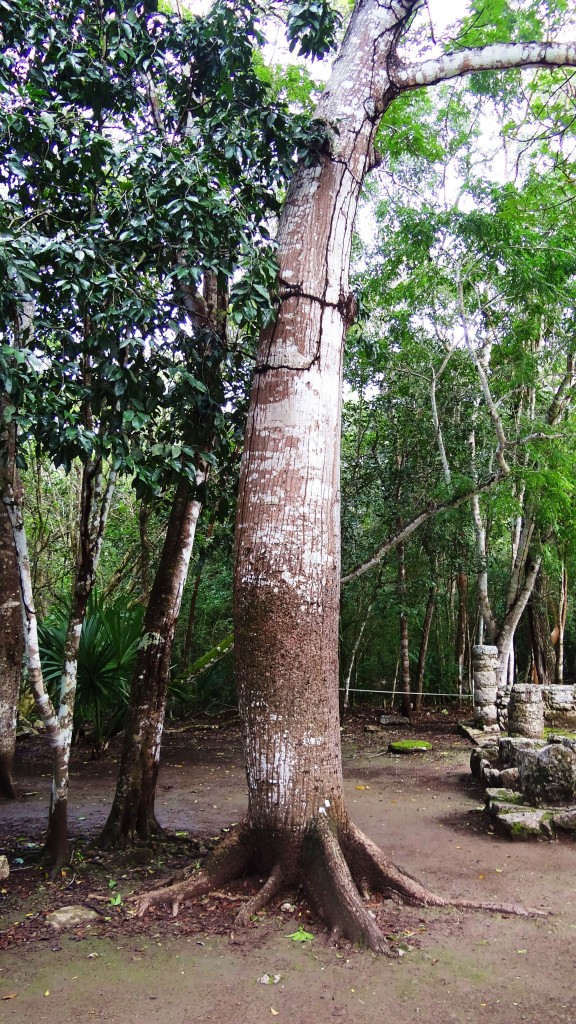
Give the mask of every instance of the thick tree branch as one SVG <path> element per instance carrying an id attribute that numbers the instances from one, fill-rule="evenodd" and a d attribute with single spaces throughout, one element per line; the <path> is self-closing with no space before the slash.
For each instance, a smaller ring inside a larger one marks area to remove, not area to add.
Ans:
<path id="1" fill-rule="evenodd" d="M 400 64 L 390 68 L 390 78 L 401 91 L 435 84 L 453 78 L 475 72 L 503 70 L 511 68 L 532 67 L 553 67 L 576 66 L 576 43 L 544 42 L 498 43 L 446 54 L 438 58 L 426 60 L 420 63 L 407 65 Z"/>
<path id="2" fill-rule="evenodd" d="M 424 523 L 428 521 L 439 513 L 458 506 L 469 499 L 474 495 L 489 490 L 506 477 L 504 473 L 496 473 L 485 482 L 476 486 L 471 490 L 455 495 L 445 501 L 437 502 L 430 502 L 425 509 L 392 538 L 381 545 L 371 558 L 340 578 L 341 585 L 347 584 L 363 575 L 379 564 L 386 554 L 404 541 Z"/>

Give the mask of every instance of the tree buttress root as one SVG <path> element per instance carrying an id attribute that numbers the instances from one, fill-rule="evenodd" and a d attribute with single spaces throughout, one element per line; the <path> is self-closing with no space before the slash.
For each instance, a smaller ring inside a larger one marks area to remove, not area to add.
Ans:
<path id="1" fill-rule="evenodd" d="M 300 859 L 296 870 L 311 903 L 334 937 L 343 937 L 366 946 L 378 954 L 387 950 L 386 940 L 364 901 L 362 893 L 369 891 L 413 905 L 456 908 L 500 913 L 527 917 L 546 916 L 545 912 L 516 905 L 447 898 L 437 895 L 400 870 L 385 857 L 380 848 L 348 820 L 339 828 L 326 817 L 319 817 L 302 839 Z M 257 869 L 255 837 L 248 823 L 244 823 L 226 837 L 209 856 L 204 867 L 194 874 L 137 897 L 137 914 L 142 917 L 150 907 L 171 903 L 173 916 L 177 915 L 181 902 L 200 896 Z M 264 907 L 284 888 L 294 883 L 296 874 L 292 855 L 288 865 L 279 857 L 262 888 L 242 906 L 236 918 L 237 926 L 247 926 L 252 916 Z"/>

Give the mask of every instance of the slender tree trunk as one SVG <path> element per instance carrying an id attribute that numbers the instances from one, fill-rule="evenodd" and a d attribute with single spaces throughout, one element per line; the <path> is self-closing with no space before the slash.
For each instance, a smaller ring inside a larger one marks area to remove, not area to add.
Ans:
<path id="1" fill-rule="evenodd" d="M 369 619 L 372 611 L 373 601 L 371 601 L 363 618 L 352 652 L 348 669 L 344 683 L 343 706 L 344 710 L 349 709 L 350 699 L 350 691 L 352 675 L 356 661 L 357 654 Z"/>
<path id="2" fill-rule="evenodd" d="M 101 460 L 97 459 L 84 466 L 80 507 L 79 541 L 71 606 L 64 647 L 64 659 L 60 686 L 58 716 L 59 740 L 54 752 L 54 762 L 46 846 L 47 857 L 57 867 L 69 860 L 68 826 L 68 806 L 69 766 L 76 692 L 79 645 L 89 597 L 94 586 L 104 533 L 116 481 L 116 471 L 112 468 L 105 479 Z"/>
<path id="3" fill-rule="evenodd" d="M 28 679 L 50 746 L 53 751 L 57 748 L 60 737 L 58 718 L 44 685 L 39 650 L 37 621 L 32 584 L 31 566 L 23 517 L 21 488 L 17 477 L 13 476 L 4 481 L 2 500 L 10 521 L 17 558 L 21 605 L 23 613 L 24 637 Z"/>
<path id="4" fill-rule="evenodd" d="M 507 685 L 508 677 L 508 667 L 516 629 L 532 593 L 540 568 L 542 560 L 542 554 L 538 555 L 528 559 L 523 582 L 520 586 L 516 598 L 507 611 L 496 639 L 496 644 L 498 648 L 500 665 L 499 672 L 499 686 Z"/>
<path id="5" fill-rule="evenodd" d="M 558 617 L 558 638 L 556 646 L 556 661 L 555 682 L 560 685 L 564 680 L 564 644 L 565 628 L 568 604 L 568 580 L 566 564 L 563 561 L 561 573 L 561 584 Z"/>
<path id="6" fill-rule="evenodd" d="M 430 587 L 427 602 L 420 643 L 416 679 L 416 689 L 414 703 L 414 710 L 419 713 L 422 703 L 423 688 L 427 653 L 438 588 L 435 582 Z"/>
<path id="7" fill-rule="evenodd" d="M 542 685 L 550 685 L 554 682 L 556 673 L 556 657 L 551 638 L 551 632 L 548 617 L 547 602 L 548 598 L 546 578 L 540 573 L 528 604 L 528 618 L 530 631 L 534 669 L 537 682 Z"/>
<path id="8" fill-rule="evenodd" d="M 400 645 L 400 660 L 402 687 L 401 713 L 410 719 L 412 709 L 409 649 L 409 639 L 408 618 L 406 606 L 405 546 L 402 542 L 397 548 L 398 568 L 398 598 L 400 605 L 399 623 Z"/>
<path id="9" fill-rule="evenodd" d="M 147 838 L 160 830 L 155 813 L 155 794 L 173 643 L 198 520 L 202 505 L 188 481 L 183 479 L 178 485 L 172 504 L 162 552 L 153 582 L 144 620 L 132 684 L 119 775 L 112 807 L 100 841 L 107 846 Z M 197 485 L 203 484 L 206 476 L 206 465 L 201 463 L 197 472 Z"/>
<path id="10" fill-rule="evenodd" d="M 148 501 L 142 500 L 140 504 L 139 513 L 140 559 L 141 588 L 142 592 L 142 603 L 145 607 L 149 599 L 150 589 L 150 542 L 148 528 L 150 513 L 150 507 Z"/>
<path id="11" fill-rule="evenodd" d="M 184 478 L 178 483 L 170 512 L 161 558 L 155 574 L 144 619 L 138 655 L 132 681 L 128 719 L 125 727 L 122 757 L 113 804 L 99 841 L 106 845 L 132 842 L 136 839 L 144 839 L 160 831 L 154 808 L 163 727 L 170 674 L 173 643 L 202 503 L 198 495 L 207 480 L 208 464 L 198 456 L 196 464 L 196 487 Z M 214 367 L 214 345 L 220 346 L 225 336 L 226 291 L 219 286 L 216 275 L 206 274 L 202 294 L 186 290 L 180 296 L 197 332 L 198 350 L 207 358 L 205 380 L 215 396 L 221 385 L 220 369 Z M 210 450 L 214 442 L 214 417 L 210 414 L 202 418 L 196 414 L 189 429 L 189 441 Z"/>
<path id="12" fill-rule="evenodd" d="M 199 567 L 198 566 L 191 596 L 188 614 L 184 646 L 182 659 L 184 671 L 189 669 L 195 623 L 196 609 L 202 572 L 203 559 Z M 216 521 L 214 516 L 209 524 L 205 539 L 209 540 L 212 536 L 214 532 Z"/>
<path id="13" fill-rule="evenodd" d="M 468 576 L 463 572 L 457 573 L 458 605 L 457 633 L 456 638 L 456 657 L 457 667 L 458 689 L 459 694 L 462 695 L 465 691 L 464 678 L 465 680 L 465 665 L 467 645 L 468 629 Z"/>
<path id="14" fill-rule="evenodd" d="M 12 799 L 17 795 L 12 777 L 12 772 L 16 743 L 16 731 L 19 688 L 22 675 L 24 647 L 23 620 L 16 549 L 11 524 L 4 502 L 0 500 L 0 795 Z M 9 427 L 4 432 L 4 445 L 0 452 L 0 489 L 3 496 L 13 489 L 20 490 L 15 461 L 15 432 Z M 3 418 L 3 404 L 0 400 L 0 424 Z"/>

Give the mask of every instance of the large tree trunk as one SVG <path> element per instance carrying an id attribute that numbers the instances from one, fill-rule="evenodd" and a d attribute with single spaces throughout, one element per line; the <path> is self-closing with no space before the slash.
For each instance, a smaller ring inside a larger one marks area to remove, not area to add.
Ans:
<path id="1" fill-rule="evenodd" d="M 181 898 L 204 891 L 252 867 L 269 875 L 264 887 L 241 911 L 239 921 L 245 922 L 289 880 L 301 880 L 315 906 L 331 928 L 381 951 L 386 942 L 361 898 L 359 886 L 399 892 L 410 900 L 439 905 L 447 904 L 398 871 L 348 819 L 343 795 L 338 708 L 338 634 L 340 555 L 339 456 L 343 337 L 354 308 L 347 289 L 350 246 L 358 195 L 370 163 L 373 139 L 380 117 L 398 91 L 394 79 L 406 88 L 479 67 L 481 51 L 441 58 L 422 69 L 401 70 L 396 53 L 397 42 L 418 0 L 365 0 L 356 5 L 338 58 L 316 112 L 335 133 L 316 166 L 300 166 L 290 186 L 279 228 L 279 313 L 275 325 L 264 333 L 258 351 L 238 500 L 235 581 L 235 633 L 239 700 L 245 735 L 249 804 L 246 822 L 225 840 L 204 872 L 171 888 L 148 894 L 140 901 L 140 914 L 154 903 L 171 900 L 175 911 Z M 515 53 L 519 61 L 535 51 L 522 46 L 491 48 L 490 66 L 500 66 Z"/>
<path id="2" fill-rule="evenodd" d="M 12 775 L 12 770 L 15 751 L 18 700 L 24 650 L 23 624 L 17 556 L 11 524 L 5 504 L 0 500 L 0 795 L 12 799 L 16 796 Z M 15 460 L 15 442 L 14 431 L 9 428 L 3 432 L 4 449 L 0 454 L 0 488 L 3 496 L 9 489 L 9 476 L 15 489 L 19 490 Z M 0 423 L 3 416 L 3 405 L 0 400 Z"/>
<path id="3" fill-rule="evenodd" d="M 163 548 L 152 586 L 143 624 L 142 633 L 132 682 L 128 718 L 125 729 L 121 764 L 112 808 L 101 836 L 101 842 L 108 846 L 132 841 L 136 838 L 145 839 L 160 831 L 154 807 L 163 726 L 174 636 L 180 610 L 182 595 L 187 576 L 201 504 L 187 480 L 182 480 L 177 487 L 169 516 Z M 203 483 L 207 467 L 202 463 L 198 470 L 197 484 Z"/>

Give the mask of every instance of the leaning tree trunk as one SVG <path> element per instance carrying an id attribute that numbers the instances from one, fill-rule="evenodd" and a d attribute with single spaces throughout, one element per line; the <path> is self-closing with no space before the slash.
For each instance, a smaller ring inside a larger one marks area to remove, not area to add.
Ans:
<path id="1" fill-rule="evenodd" d="M 279 228 L 279 307 L 277 322 L 262 335 L 258 351 L 238 500 L 235 577 L 235 636 L 239 701 L 244 727 L 249 795 L 248 815 L 242 825 L 224 841 L 201 874 L 140 898 L 139 914 L 155 903 L 171 901 L 176 912 L 180 899 L 202 892 L 252 868 L 269 874 L 267 882 L 238 915 L 243 924 L 289 881 L 301 880 L 318 911 L 332 928 L 381 951 L 386 941 L 360 896 L 360 887 L 399 892 L 410 900 L 442 905 L 447 903 L 398 871 L 347 817 L 343 794 L 338 707 L 338 638 L 340 551 L 339 472 L 343 338 L 354 307 L 347 285 L 353 223 L 360 189 L 371 160 L 373 138 L 382 113 L 402 87 L 410 88 L 482 66 L 483 51 L 466 51 L 409 69 L 401 67 L 396 54 L 397 43 L 418 0 L 365 0 L 356 5 L 338 58 L 316 112 L 335 133 L 315 166 L 300 166 L 289 189 Z M 522 44 L 490 48 L 490 67 L 507 66 L 514 54 L 525 62 L 537 52 Z"/>
<path id="2" fill-rule="evenodd" d="M 196 526 L 202 506 L 188 480 L 184 478 L 177 487 L 169 516 L 164 544 L 147 605 L 133 678 L 119 774 L 113 804 L 100 840 L 103 845 L 109 846 L 132 841 L 136 838 L 146 839 L 160 831 L 154 808 L 157 775 L 174 637 L 195 536 Z M 197 471 L 197 485 L 204 482 L 207 467 L 202 462 Z"/>
<path id="3" fill-rule="evenodd" d="M 4 503 L 0 499 L 0 795 L 12 799 L 16 796 L 12 775 L 12 770 L 15 751 L 18 699 L 24 651 L 24 640 L 22 610 L 16 548 L 9 516 Z M 4 431 L 4 451 L 0 453 L 0 482 L 2 495 L 8 492 L 8 474 L 14 477 L 17 473 L 14 455 L 15 440 L 13 431 L 9 428 Z M 3 415 L 3 406 L 0 400 L 0 423 Z M 13 486 L 19 490 L 19 481 L 13 480 Z"/>

